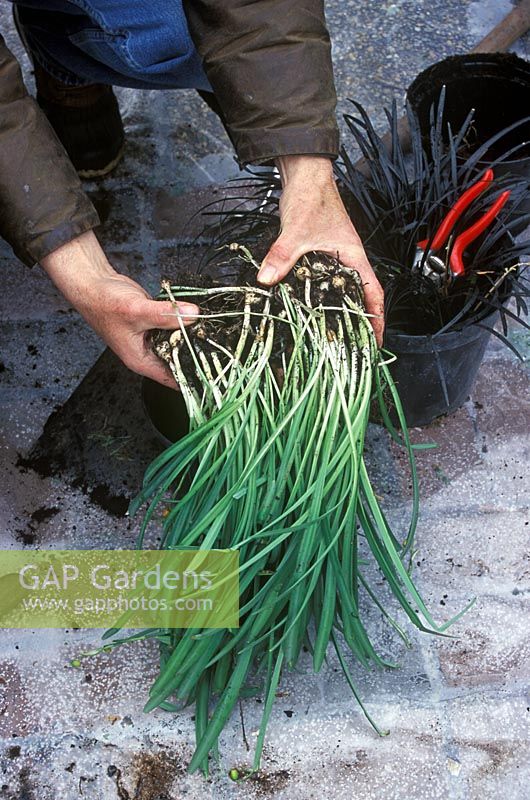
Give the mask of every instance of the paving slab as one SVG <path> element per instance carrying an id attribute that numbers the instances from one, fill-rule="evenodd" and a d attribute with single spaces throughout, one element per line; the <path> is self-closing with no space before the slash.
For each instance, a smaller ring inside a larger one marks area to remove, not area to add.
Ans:
<path id="1" fill-rule="evenodd" d="M 452 737 L 451 744 L 453 782 L 457 790 L 466 791 L 470 800 L 494 800 L 504 794 L 509 786 L 510 795 L 518 800 L 526 798 L 528 787 L 528 765 L 530 758 L 530 748 L 528 740 L 528 698 L 524 692 L 502 695 L 479 691 L 471 697 L 454 699 L 448 703 L 448 719 Z M 498 730 L 495 738 L 490 737 L 493 729 Z"/>

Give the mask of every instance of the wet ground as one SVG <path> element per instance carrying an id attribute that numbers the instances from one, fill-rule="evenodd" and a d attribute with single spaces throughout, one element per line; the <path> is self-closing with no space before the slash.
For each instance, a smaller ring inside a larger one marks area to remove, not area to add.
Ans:
<path id="1" fill-rule="evenodd" d="M 239 785 L 228 779 L 229 768 L 249 766 L 261 709 L 257 700 L 247 699 L 221 737 L 221 763 L 208 780 L 185 773 L 193 742 L 193 714 L 141 713 L 148 687 L 156 674 L 156 648 L 147 642 L 89 659 L 73 670 L 69 660 L 98 643 L 97 630 L 6 631 L 0 641 L 0 797 L 4 800 L 94 799 L 103 800 L 176 800 L 180 798 L 380 798 L 384 800 L 492 800 L 504 795 L 516 800 L 529 797 L 529 624 L 528 366 L 492 339 L 471 396 L 461 410 L 413 434 L 415 440 L 439 445 L 418 455 L 422 500 L 414 577 L 438 620 L 443 622 L 475 596 L 476 604 L 453 629 L 455 639 L 436 639 L 411 631 L 413 648 L 408 650 L 388 633 L 377 613 L 369 612 L 371 632 L 382 651 L 399 662 L 400 670 L 368 673 L 351 665 L 368 710 L 391 735 L 380 739 L 368 725 L 344 683 L 333 654 L 319 677 L 303 662 L 298 673 L 285 675 L 271 719 L 261 774 Z M 122 516 L 129 496 L 136 491 L 144 469 L 161 445 L 142 412 L 139 379 L 121 367 L 37 269 L 26 270 L 4 246 L 0 246 L 2 289 L 0 300 L 0 486 L 1 547 L 6 548 L 124 548 L 135 545 L 136 523 Z M 189 217 L 211 199 L 222 195 L 227 180 L 239 175 L 228 141 L 218 121 L 193 93 L 118 91 L 127 133 L 125 160 L 103 183 L 86 185 L 105 219 L 99 235 L 115 265 L 153 291 L 176 257 L 192 266 L 202 256 L 201 221 Z M 340 113 L 348 109 L 346 98 L 355 97 L 382 121 L 381 106 L 398 97 L 418 71 L 439 58 L 471 48 L 511 7 L 508 0 L 432 2 L 348 2 L 332 0 L 326 4 L 334 47 Z M 397 527 L 409 511 L 409 486 L 401 455 L 373 425 L 367 446 L 375 480 Z M 6 3 L 0 7 L 0 27 L 21 59 L 30 85 L 28 65 L 13 32 Z M 509 336 L 527 353 L 529 336 L 514 329 Z M 530 56 L 528 37 L 516 47 L 521 56 Z"/>

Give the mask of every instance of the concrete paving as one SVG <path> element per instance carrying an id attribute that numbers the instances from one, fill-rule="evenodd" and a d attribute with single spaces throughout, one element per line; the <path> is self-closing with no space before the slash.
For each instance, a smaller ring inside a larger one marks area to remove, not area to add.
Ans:
<path id="1" fill-rule="evenodd" d="M 369 630 L 382 653 L 399 663 L 399 670 L 366 672 L 352 663 L 353 674 L 370 713 L 391 735 L 381 738 L 373 732 L 347 688 L 332 653 L 320 676 L 313 675 L 308 662 L 283 679 L 269 725 L 261 773 L 242 783 L 231 782 L 227 771 L 250 765 L 262 705 L 249 698 L 221 736 L 221 762 L 209 779 L 186 773 L 194 741 L 192 712 L 143 714 L 142 707 L 157 669 L 157 648 L 149 641 L 87 659 L 75 670 L 69 660 L 100 642 L 97 630 L 3 631 L 0 642 L 0 797 L 4 800 L 91 800 L 163 800 L 220 798 L 333 799 L 439 800 L 526 800 L 530 783 L 529 707 L 530 643 L 528 618 L 530 593 L 528 460 L 530 407 L 527 362 L 521 363 L 497 341 L 492 339 L 470 399 L 456 413 L 412 434 L 416 442 L 437 442 L 438 448 L 417 455 L 422 497 L 414 576 L 437 620 L 445 621 L 475 596 L 476 604 L 451 630 L 455 638 L 435 638 L 410 630 L 411 649 L 390 633 L 375 610 L 367 608 Z M 138 524 L 123 517 L 123 506 L 160 444 L 141 412 L 140 382 L 105 354 L 98 364 L 97 378 L 82 380 L 104 347 L 37 269 L 25 270 L 1 244 L 0 544 L 2 548 L 133 548 Z M 227 180 L 239 174 L 221 124 L 192 92 L 143 92 L 118 90 L 127 132 L 126 157 L 112 177 L 86 185 L 105 218 L 99 235 L 115 265 L 154 292 L 161 274 L 178 258 L 192 265 L 202 256 L 201 223 L 188 217 L 208 200 L 222 195 Z M 439 58 L 471 48 L 511 7 L 509 0 L 418 2 L 414 0 L 357 3 L 331 0 L 325 4 L 332 34 L 340 113 L 348 109 L 346 98 L 356 97 L 382 122 L 381 107 L 398 98 L 418 71 Z M 366 445 L 376 484 L 396 528 L 405 524 L 411 503 L 402 454 L 372 425 Z M 32 84 L 28 63 L 14 34 L 7 4 L 1 4 L 0 24 Z M 528 337 L 514 329 L 510 335 L 528 353 Z M 515 48 L 524 58 L 530 55 L 528 36 Z M 40 475 L 27 463 L 48 456 Z M 374 575 L 383 595 L 385 584 Z"/>

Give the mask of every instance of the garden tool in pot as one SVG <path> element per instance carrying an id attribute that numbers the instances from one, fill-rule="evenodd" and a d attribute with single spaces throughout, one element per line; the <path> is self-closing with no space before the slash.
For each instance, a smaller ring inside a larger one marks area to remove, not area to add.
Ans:
<path id="1" fill-rule="evenodd" d="M 432 239 L 425 239 L 417 243 L 417 248 L 412 268 L 413 271 L 427 276 L 440 286 L 465 274 L 463 256 L 466 249 L 494 220 L 509 198 L 510 190 L 504 191 L 478 220 L 455 238 L 452 234 L 454 228 L 459 219 L 477 197 L 489 188 L 493 180 L 493 170 L 488 168 L 483 177 L 470 186 L 456 201 L 442 221 Z"/>

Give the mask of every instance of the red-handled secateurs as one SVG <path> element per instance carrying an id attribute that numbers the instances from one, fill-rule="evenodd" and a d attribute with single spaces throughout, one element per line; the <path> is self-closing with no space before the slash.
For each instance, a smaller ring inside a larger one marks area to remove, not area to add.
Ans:
<path id="1" fill-rule="evenodd" d="M 509 189 L 502 193 L 485 213 L 472 225 L 455 238 L 451 246 L 446 247 L 452 231 L 459 218 L 472 202 L 490 186 L 493 180 L 493 169 L 488 169 L 482 178 L 469 187 L 455 203 L 441 223 L 432 240 L 429 250 L 425 252 L 429 244 L 428 238 L 418 242 L 413 267 L 413 271 L 420 271 L 440 283 L 445 276 L 450 279 L 464 275 L 465 269 L 463 262 L 463 254 L 465 250 L 491 223 L 508 200 L 510 193 Z M 442 251 L 442 255 L 437 255 L 437 251 Z"/>

